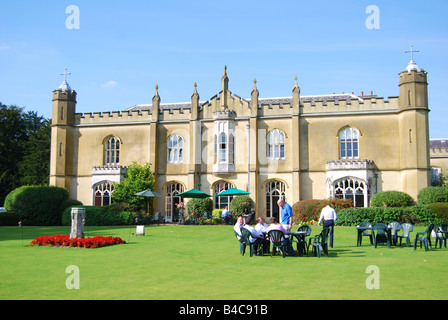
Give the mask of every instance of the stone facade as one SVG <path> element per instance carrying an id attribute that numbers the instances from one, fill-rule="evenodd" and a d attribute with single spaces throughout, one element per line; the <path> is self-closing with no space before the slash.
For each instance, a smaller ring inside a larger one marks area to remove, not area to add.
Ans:
<path id="1" fill-rule="evenodd" d="M 189 103 L 161 103 L 157 85 L 151 104 L 141 104 L 122 111 L 79 113 L 75 112 L 76 92 L 70 89 L 53 91 L 53 113 L 50 184 L 66 187 L 72 197 L 86 204 L 107 204 L 113 189 L 112 183 L 121 181 L 128 165 L 135 161 L 142 164 L 149 161 L 156 177 L 156 191 L 165 197 L 154 199 L 156 211 L 165 213 L 168 221 L 173 220 L 174 204 L 180 200 L 175 194 L 195 187 L 214 196 L 225 188 L 233 187 L 249 191 L 256 204 L 256 214 L 267 218 L 278 214 L 277 199 L 283 196 L 291 205 L 299 200 L 344 197 L 354 200 L 357 206 L 367 206 L 373 194 L 380 191 L 393 190 L 403 191 L 416 198 L 419 190 L 430 184 L 430 169 L 427 84 L 427 73 L 421 69 L 409 67 L 399 74 L 399 95 L 385 98 L 374 95 L 335 94 L 302 96 L 296 78 L 290 97 L 260 98 L 255 79 L 250 99 L 244 99 L 229 90 L 229 80 L 226 69 L 221 80 L 221 91 L 206 101 L 200 100 L 196 83 Z M 215 207 L 224 206 L 230 199 L 214 198 Z"/>

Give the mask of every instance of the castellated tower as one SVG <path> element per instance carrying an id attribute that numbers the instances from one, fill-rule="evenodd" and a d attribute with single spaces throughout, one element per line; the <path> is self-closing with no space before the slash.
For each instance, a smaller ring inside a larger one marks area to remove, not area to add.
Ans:
<path id="1" fill-rule="evenodd" d="M 428 119 L 429 107 L 428 109 L 427 76 L 427 72 L 417 66 L 412 57 L 407 68 L 399 74 L 399 117 L 400 149 L 399 151 L 400 161 L 402 190 L 415 198 L 416 200 L 419 190 L 430 185 L 429 129 Z M 426 127 L 426 131 L 421 129 Z"/>
<path id="2" fill-rule="evenodd" d="M 73 127 L 75 119 L 76 97 L 76 92 L 72 90 L 65 79 L 59 88 L 53 91 L 53 97 L 51 135 L 50 175 L 50 185 L 63 187 L 70 190 L 70 178 L 73 174 L 73 165 L 72 163 L 74 158 L 72 145 L 73 141 Z M 66 76 L 68 73 L 62 74 Z"/>

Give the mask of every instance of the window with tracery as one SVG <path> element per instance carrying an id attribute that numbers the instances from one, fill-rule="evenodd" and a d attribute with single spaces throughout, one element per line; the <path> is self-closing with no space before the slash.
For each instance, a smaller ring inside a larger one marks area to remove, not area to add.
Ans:
<path id="1" fill-rule="evenodd" d="M 104 149 L 104 165 L 118 165 L 120 162 L 120 152 L 121 144 L 120 140 L 116 137 L 112 137 L 108 138 L 105 142 Z"/>
<path id="2" fill-rule="evenodd" d="M 339 137 L 339 143 L 340 159 L 359 159 L 359 133 L 357 129 L 350 127 L 340 130 Z"/>

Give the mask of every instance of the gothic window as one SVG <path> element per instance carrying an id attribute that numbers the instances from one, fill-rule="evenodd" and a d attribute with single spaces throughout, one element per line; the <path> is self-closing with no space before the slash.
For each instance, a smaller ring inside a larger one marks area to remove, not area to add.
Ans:
<path id="1" fill-rule="evenodd" d="M 94 193 L 94 205 L 97 206 L 106 206 L 111 204 L 111 198 L 114 190 L 114 186 L 112 182 L 105 182 L 99 184 L 95 186 Z"/>
<path id="2" fill-rule="evenodd" d="M 340 159 L 358 159 L 359 155 L 359 133 L 357 129 L 350 127 L 340 130 L 339 137 L 339 143 Z"/>
<path id="3" fill-rule="evenodd" d="M 174 134 L 169 137 L 168 142 L 168 156 L 167 154 L 168 163 L 182 163 L 183 161 L 183 139 L 182 137 L 175 134 Z"/>
<path id="4" fill-rule="evenodd" d="M 369 188 L 365 182 L 354 178 L 346 178 L 336 182 L 334 185 L 334 194 L 335 198 L 352 200 L 354 207 L 364 207 L 366 202 L 368 204 L 369 193 Z"/>
<path id="5" fill-rule="evenodd" d="M 176 204 L 182 202 L 182 198 L 178 196 L 178 194 L 184 192 L 184 187 L 182 184 L 178 183 L 172 183 L 167 185 L 166 189 L 165 204 L 166 216 L 167 220 L 172 221 L 174 217 L 175 222 L 176 221 L 180 218 L 177 216 L 177 209 Z"/>
<path id="6" fill-rule="evenodd" d="M 222 209 L 226 206 L 229 206 L 233 198 L 232 196 L 224 197 L 226 196 L 218 196 L 216 195 L 220 193 L 231 188 L 234 188 L 234 185 L 231 183 L 225 182 L 221 181 L 223 182 L 216 183 L 214 187 L 215 204 L 215 208 Z"/>
<path id="7" fill-rule="evenodd" d="M 266 184 L 266 217 L 268 218 L 275 217 L 279 220 L 279 208 L 276 202 L 280 199 L 285 199 L 285 193 L 286 187 L 285 183 L 278 181 L 272 181 Z"/>
<path id="8" fill-rule="evenodd" d="M 275 130 L 270 131 L 267 138 L 268 142 L 268 159 L 271 160 L 284 160 L 285 158 L 285 133 L 278 129 L 273 129 Z"/>
<path id="9" fill-rule="evenodd" d="M 120 152 L 121 144 L 120 140 L 116 137 L 112 136 L 105 141 L 104 150 L 104 165 L 118 165 L 120 162 Z"/>

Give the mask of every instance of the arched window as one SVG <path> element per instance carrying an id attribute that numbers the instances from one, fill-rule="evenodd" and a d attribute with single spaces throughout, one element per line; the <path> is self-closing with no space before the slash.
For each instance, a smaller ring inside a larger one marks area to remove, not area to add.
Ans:
<path id="1" fill-rule="evenodd" d="M 116 137 L 112 136 L 105 141 L 104 148 L 104 165 L 118 165 L 120 162 L 120 150 L 121 144 L 120 140 Z"/>
<path id="2" fill-rule="evenodd" d="M 335 182 L 334 185 L 334 196 L 335 198 L 352 200 L 354 207 L 363 207 L 367 206 L 370 195 L 368 184 L 363 181 L 355 178 L 345 178 Z"/>
<path id="3" fill-rule="evenodd" d="M 166 189 L 165 200 L 166 219 L 168 222 L 177 221 L 180 219 L 177 215 L 177 209 L 176 204 L 182 202 L 182 198 L 178 196 L 178 194 L 184 192 L 184 187 L 182 184 L 178 183 L 172 183 L 167 185 Z"/>
<path id="4" fill-rule="evenodd" d="M 279 208 L 276 202 L 280 199 L 285 199 L 285 193 L 286 187 L 285 183 L 278 181 L 272 181 L 266 184 L 266 217 L 268 218 L 275 217 L 279 220 Z"/>
<path id="5" fill-rule="evenodd" d="M 174 134 L 169 137 L 168 142 L 168 156 L 167 154 L 168 163 L 182 163 L 183 161 L 183 139 L 182 137 L 175 134 Z"/>
<path id="6" fill-rule="evenodd" d="M 285 133 L 278 129 L 273 129 L 275 130 L 270 131 L 267 138 L 268 144 L 268 159 L 271 160 L 284 160 L 285 158 Z"/>
<path id="7" fill-rule="evenodd" d="M 99 184 L 95 186 L 94 191 L 94 205 L 97 206 L 106 206 L 111 204 L 111 198 L 114 191 L 114 186 L 112 182 L 105 182 Z"/>
<path id="8" fill-rule="evenodd" d="M 223 182 L 216 183 L 214 187 L 215 204 L 215 208 L 221 209 L 225 207 L 225 206 L 229 206 L 231 201 L 233 198 L 233 196 L 227 196 L 229 197 L 223 196 L 218 196 L 216 195 L 220 193 L 231 188 L 234 188 L 234 184 L 226 182 L 222 181 Z"/>
<path id="9" fill-rule="evenodd" d="M 357 129 L 350 127 L 340 130 L 339 137 L 339 143 L 340 159 L 359 159 L 359 133 Z"/>

